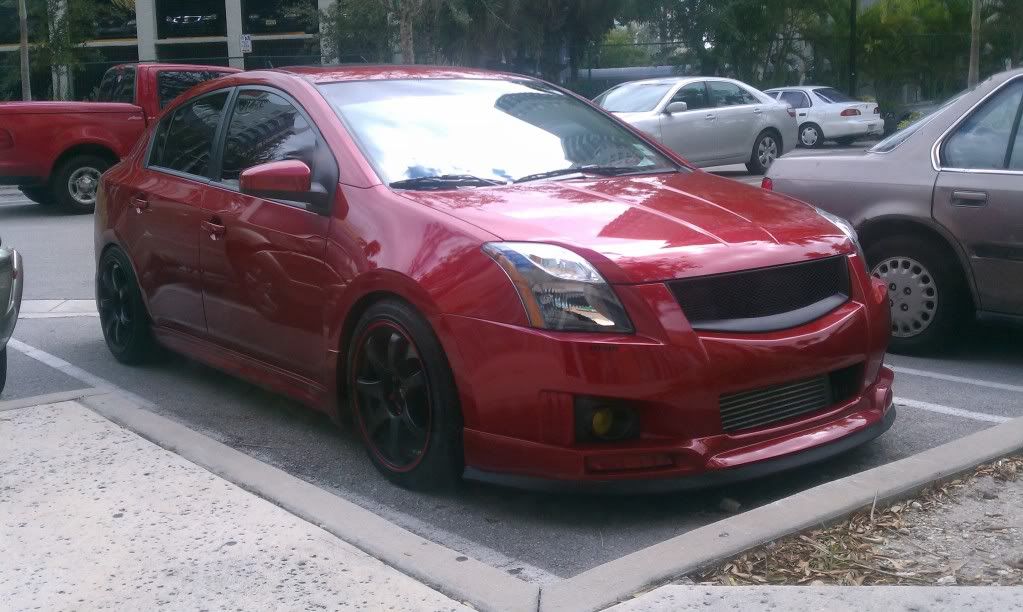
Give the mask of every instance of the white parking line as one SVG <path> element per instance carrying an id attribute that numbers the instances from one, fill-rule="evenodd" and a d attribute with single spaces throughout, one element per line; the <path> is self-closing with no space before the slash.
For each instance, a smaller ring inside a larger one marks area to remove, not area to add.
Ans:
<path id="1" fill-rule="evenodd" d="M 12 338 L 7 346 L 67 375 L 98 389 L 122 394 L 142 406 L 149 408 L 154 408 L 155 404 L 98 376 L 90 373 L 56 356 Z"/>
<path id="2" fill-rule="evenodd" d="M 897 397 L 893 399 L 896 406 L 914 408 L 942 414 L 980 421 L 994 423 L 1004 423 L 1014 419 L 1010 417 L 1001 416 L 955 408 L 911 399 Z"/>
<path id="3" fill-rule="evenodd" d="M 891 369 L 897 373 L 949 381 L 1014 392 L 1023 393 L 1023 386 L 1002 383 L 939 373 L 887 364 Z"/>

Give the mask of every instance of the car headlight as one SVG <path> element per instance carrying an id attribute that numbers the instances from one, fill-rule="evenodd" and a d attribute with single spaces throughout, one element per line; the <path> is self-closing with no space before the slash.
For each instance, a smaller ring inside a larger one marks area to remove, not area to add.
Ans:
<path id="1" fill-rule="evenodd" d="M 581 256 L 562 247 L 541 243 L 494 242 L 482 245 L 483 250 L 505 270 L 518 292 L 532 327 L 561 331 L 604 332 L 630 333 L 634 330 L 623 306 L 610 286 L 595 268 Z"/>
<path id="2" fill-rule="evenodd" d="M 866 259 L 858 238 L 857 230 L 845 219 L 821 209 L 818 207 L 814 207 L 817 213 L 837 226 L 853 243 L 860 258 L 866 263 Z"/>

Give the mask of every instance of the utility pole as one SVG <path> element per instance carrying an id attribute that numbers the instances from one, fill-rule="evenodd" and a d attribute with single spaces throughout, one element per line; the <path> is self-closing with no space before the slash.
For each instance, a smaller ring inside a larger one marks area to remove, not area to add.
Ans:
<path id="1" fill-rule="evenodd" d="M 978 83 L 979 79 L 980 30 L 981 29 L 980 0 L 973 0 L 972 5 L 971 30 L 971 39 L 968 80 L 968 86 L 973 87 Z"/>
<path id="2" fill-rule="evenodd" d="M 32 101 L 30 74 L 28 39 L 27 17 L 26 0 L 18 0 L 18 6 L 20 30 L 20 65 L 21 77 L 22 99 L 26 101 Z"/>
<path id="3" fill-rule="evenodd" d="M 849 16 L 850 20 L 849 43 L 848 95 L 855 97 L 857 89 L 857 68 L 856 63 L 858 46 L 857 41 L 858 0 L 850 0 L 850 11 Z"/>

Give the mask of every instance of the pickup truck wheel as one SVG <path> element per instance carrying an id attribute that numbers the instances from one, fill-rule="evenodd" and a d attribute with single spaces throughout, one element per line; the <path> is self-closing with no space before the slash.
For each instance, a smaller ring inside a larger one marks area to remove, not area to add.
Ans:
<path id="1" fill-rule="evenodd" d="M 106 159 L 93 155 L 79 155 L 69 159 L 62 164 L 52 179 L 52 188 L 55 199 L 66 211 L 74 213 L 92 213 L 95 207 L 96 197 L 100 176 L 112 164 Z"/>
<path id="2" fill-rule="evenodd" d="M 19 189 L 24 196 L 33 202 L 42 205 L 49 205 L 54 202 L 52 190 L 46 187 L 19 187 Z"/>
<path id="3" fill-rule="evenodd" d="M 3 391 L 5 386 L 6 381 L 7 369 L 7 349 L 5 345 L 0 351 L 0 395 Z"/>

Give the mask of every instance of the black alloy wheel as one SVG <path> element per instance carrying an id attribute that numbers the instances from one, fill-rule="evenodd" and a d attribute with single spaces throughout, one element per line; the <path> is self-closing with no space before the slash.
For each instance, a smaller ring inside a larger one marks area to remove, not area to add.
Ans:
<path id="1" fill-rule="evenodd" d="M 149 319 L 132 269 L 126 255 L 116 247 L 105 252 L 100 261 L 96 284 L 98 310 L 103 334 L 108 348 L 117 360 L 127 364 L 141 363 L 154 356 L 157 348 L 150 332 Z"/>

